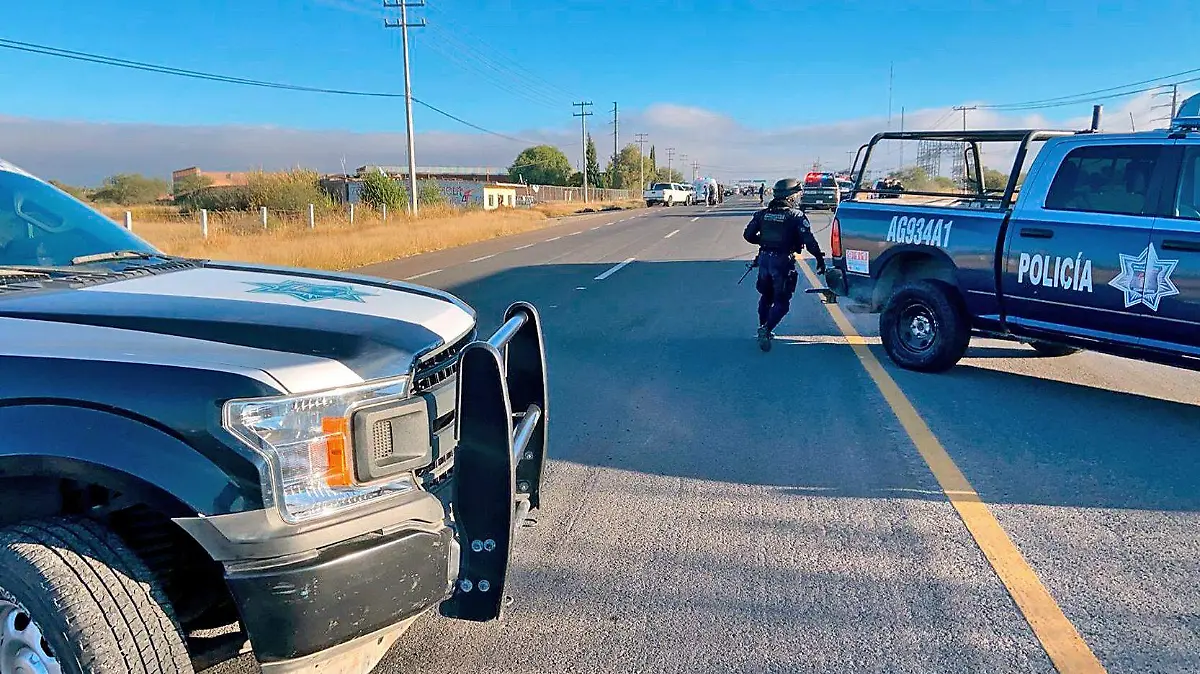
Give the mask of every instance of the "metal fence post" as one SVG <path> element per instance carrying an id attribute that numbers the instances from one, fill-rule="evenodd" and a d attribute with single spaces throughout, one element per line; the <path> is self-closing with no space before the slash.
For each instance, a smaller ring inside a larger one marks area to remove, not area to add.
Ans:
<path id="1" fill-rule="evenodd" d="M 200 213 L 201 219 L 201 225 L 203 237 L 206 239 L 208 238 L 208 213 L 207 209 L 201 209 Z"/>
<path id="2" fill-rule="evenodd" d="M 355 206 L 352 202 L 349 205 L 349 221 L 350 225 L 354 225 L 355 215 Z"/>
<path id="3" fill-rule="evenodd" d="M 260 207 L 260 216 L 262 225 L 265 231 L 268 227 L 268 212 L 267 207 L 263 206 L 264 207 Z"/>
<path id="4" fill-rule="evenodd" d="M 387 206 L 386 204 L 382 204 L 382 219 L 385 224 L 387 221 Z"/>
<path id="5" fill-rule="evenodd" d="M 310 229 L 315 228 L 315 219 L 314 204 L 310 203 L 308 207 L 308 220 Z"/>
<path id="6" fill-rule="evenodd" d="M 124 225 L 127 230 L 132 232 L 132 215 L 130 211 L 125 211 L 124 220 Z"/>

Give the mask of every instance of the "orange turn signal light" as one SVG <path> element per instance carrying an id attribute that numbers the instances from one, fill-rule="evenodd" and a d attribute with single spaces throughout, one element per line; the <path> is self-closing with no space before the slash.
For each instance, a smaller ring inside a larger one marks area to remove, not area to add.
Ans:
<path id="1" fill-rule="evenodd" d="M 328 471 L 326 475 L 326 483 L 331 487 L 348 487 L 353 485 L 353 475 L 348 447 L 349 429 L 348 419 L 343 417 L 322 418 L 322 430 L 325 435 L 325 443 Z"/>

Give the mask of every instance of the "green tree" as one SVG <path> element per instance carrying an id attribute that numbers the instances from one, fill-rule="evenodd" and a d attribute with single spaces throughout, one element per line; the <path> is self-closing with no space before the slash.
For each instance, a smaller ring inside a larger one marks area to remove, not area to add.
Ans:
<path id="1" fill-rule="evenodd" d="M 655 172 L 648 159 L 643 155 L 635 144 L 630 144 L 622 148 L 613 165 L 610 165 L 609 173 L 614 176 L 616 185 L 626 189 L 639 185 L 639 181 L 649 181 L 654 179 Z M 636 188 L 644 189 L 644 184 Z M 642 167 L 639 172 L 639 163 Z"/>
<path id="2" fill-rule="evenodd" d="M 589 186 L 600 187 L 605 187 L 604 178 L 598 163 L 596 146 L 590 134 L 587 137 L 585 156 Z"/>
<path id="3" fill-rule="evenodd" d="M 360 195 L 363 202 L 378 211 L 385 206 L 392 212 L 401 212 L 407 205 L 407 191 L 397 181 L 382 173 L 376 172 L 370 172 L 363 178 Z"/>
<path id="4" fill-rule="evenodd" d="M 521 151 L 508 169 L 509 179 L 515 182 L 524 182 L 528 184 L 559 185 L 567 185 L 572 172 L 570 160 L 560 149 L 551 145 L 537 145 Z"/>
<path id="5" fill-rule="evenodd" d="M 151 203 L 166 195 L 171 193 L 171 185 L 165 180 L 144 176 L 140 174 L 130 173 L 124 173 L 111 176 L 105 178 L 101 187 L 94 193 L 93 198 L 97 201 L 125 205 L 130 205 Z"/>
<path id="6" fill-rule="evenodd" d="M 80 200 L 85 200 L 90 199 L 93 191 L 87 187 L 69 185 L 56 180 L 51 180 L 48 182 L 61 190 Z"/>
<path id="7" fill-rule="evenodd" d="M 685 182 L 682 174 L 678 169 L 663 167 L 658 167 L 654 174 L 654 180 L 660 182 Z"/>
<path id="8" fill-rule="evenodd" d="M 173 195 L 178 198 L 209 187 L 212 185 L 212 179 L 207 176 L 201 175 L 187 175 L 174 182 L 173 187 Z"/>

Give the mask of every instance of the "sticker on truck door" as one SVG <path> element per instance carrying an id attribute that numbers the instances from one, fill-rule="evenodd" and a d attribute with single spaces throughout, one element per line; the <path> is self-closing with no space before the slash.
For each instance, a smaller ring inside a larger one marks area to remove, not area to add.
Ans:
<path id="1" fill-rule="evenodd" d="M 942 219 L 904 216 L 894 216 L 891 220 L 886 238 L 888 242 L 948 247 L 953 222 Z"/>
<path id="2" fill-rule="evenodd" d="M 869 274 L 869 251 L 859 250 L 851 250 L 847 249 L 845 254 L 846 266 L 847 271 L 852 273 Z"/>
<path id="3" fill-rule="evenodd" d="M 1179 290 L 1170 278 L 1180 260 L 1160 259 L 1152 242 L 1137 256 L 1119 253 L 1121 272 L 1107 284 L 1124 292 L 1124 307 L 1129 308 L 1141 303 L 1156 313 L 1161 299 L 1179 294 Z"/>

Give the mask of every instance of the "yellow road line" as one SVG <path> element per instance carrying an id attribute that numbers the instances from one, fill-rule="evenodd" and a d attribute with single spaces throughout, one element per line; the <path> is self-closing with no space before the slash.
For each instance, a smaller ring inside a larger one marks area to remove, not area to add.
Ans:
<path id="1" fill-rule="evenodd" d="M 1098 674 L 1106 671 L 1004 530 L 914 407 L 837 305 L 826 304 L 829 313 L 937 480 L 940 486 L 1009 593 L 1058 671 L 1063 674 Z M 821 287 L 820 282 L 808 265 L 801 262 L 799 266 L 813 287 Z"/>

